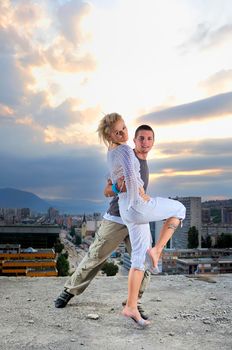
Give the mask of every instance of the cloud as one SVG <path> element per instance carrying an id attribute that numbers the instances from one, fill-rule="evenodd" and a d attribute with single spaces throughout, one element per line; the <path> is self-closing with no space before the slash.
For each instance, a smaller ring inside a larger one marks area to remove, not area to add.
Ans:
<path id="1" fill-rule="evenodd" d="M 72 147 L 68 149 L 60 144 L 50 145 L 51 149 L 37 146 L 39 150 L 30 154 L 26 154 L 20 150 L 19 139 L 15 145 L 13 139 L 13 148 L 18 144 L 18 155 L 3 152 L 0 154 L 1 160 L 1 168 L 0 179 L 1 187 L 12 187 L 31 191 L 39 195 L 43 198 L 65 200 L 88 201 L 89 208 L 92 208 L 90 202 L 97 201 L 107 204 L 102 192 L 105 184 L 107 171 L 106 155 L 100 146 L 78 147 Z M 181 149 L 187 146 L 183 143 L 172 144 L 172 148 L 180 151 L 164 159 L 156 158 L 148 161 L 150 173 L 156 175 L 151 177 L 148 193 L 154 196 L 188 196 L 199 195 L 205 198 L 209 195 L 229 197 L 232 184 L 231 157 L 232 148 L 232 139 L 210 140 L 198 143 L 188 143 L 188 155 L 183 155 Z M 164 152 L 170 149 L 171 144 L 160 145 Z M 93 210 L 98 210 L 96 205 Z M 98 207 L 102 209 L 100 203 Z"/>
<path id="2" fill-rule="evenodd" d="M 52 45 L 48 49 L 44 51 L 44 59 L 50 64 L 52 68 L 58 71 L 65 72 L 70 72 L 75 73 L 93 71 L 96 67 L 96 62 L 94 58 L 90 53 L 82 52 L 72 43 L 66 41 L 66 39 L 62 37 L 58 37 Z"/>
<path id="3" fill-rule="evenodd" d="M 184 156 L 193 156 L 197 157 L 208 156 L 223 157 L 227 155 L 232 155 L 232 138 L 224 138 L 222 139 L 208 139 L 200 141 L 196 141 L 180 142 L 162 143 L 155 146 L 156 150 L 159 154 L 159 156 L 167 156 L 171 159 L 173 159 L 173 156 L 181 157 Z"/>
<path id="4" fill-rule="evenodd" d="M 151 176 L 148 192 L 154 195 L 167 196 L 190 196 L 194 195 L 206 197 L 210 196 L 224 196 L 226 199 L 231 197 L 230 189 L 232 185 L 232 171 L 231 167 L 232 147 L 232 138 L 220 139 L 214 140 L 210 139 L 199 142 L 193 142 L 189 141 L 187 144 L 183 142 L 161 144 L 156 146 L 156 151 L 159 155 L 148 162 Z M 162 158 L 162 154 L 167 157 Z"/>
<path id="5" fill-rule="evenodd" d="M 14 54 L 18 51 L 28 51 L 30 47 L 28 40 L 25 36 L 20 35 L 16 28 L 11 24 L 6 27 L 0 25 L 0 52 L 5 55 L 8 54 Z"/>
<path id="6" fill-rule="evenodd" d="M 203 200 L 207 200 L 209 198 L 215 198 L 219 197 L 224 198 L 231 198 L 231 193 L 227 190 L 232 187 L 231 172 L 227 174 L 223 173 L 219 175 L 209 176 L 187 176 L 163 177 L 156 179 L 149 184 L 148 193 L 154 196 L 172 197 L 179 196 L 200 196 Z"/>
<path id="7" fill-rule="evenodd" d="M 213 29 L 211 23 L 201 23 L 197 25 L 195 33 L 189 39 L 179 46 L 179 49 L 184 53 L 189 53 L 190 50 L 196 49 L 201 50 L 212 49 L 216 48 L 218 50 L 221 46 L 226 45 L 231 45 L 232 41 L 232 24 L 226 24 L 216 29 Z"/>
<path id="8" fill-rule="evenodd" d="M 212 169 L 212 177 L 216 174 L 226 173 L 231 170 L 232 144 L 232 138 L 227 138 L 229 139 L 207 140 L 200 142 L 194 142 L 188 141 L 188 143 L 182 142 L 169 144 L 167 143 L 156 146 L 156 150 L 158 154 L 155 158 L 149 161 L 149 168 L 151 172 L 158 175 L 165 174 L 183 173 L 187 172 L 186 176 L 190 176 L 193 171 L 195 177 L 202 176 L 204 171 L 209 172 L 205 175 L 210 176 L 210 169 Z"/>
<path id="9" fill-rule="evenodd" d="M 54 23 L 57 29 L 57 33 L 52 42 L 44 52 L 44 58 L 51 66 L 54 69 L 61 72 L 70 72 L 75 73 L 93 71 L 96 67 L 96 61 L 92 54 L 85 49 L 84 48 L 84 44 L 90 40 L 90 36 L 82 27 L 82 21 L 90 12 L 92 7 L 87 3 L 77 0 L 73 0 L 63 4 L 63 5 L 58 8 L 57 15 L 54 19 Z"/>
<path id="10" fill-rule="evenodd" d="M 98 117 L 100 114 L 100 106 L 80 110 L 79 106 L 80 100 L 71 98 L 66 100 L 58 106 L 53 107 L 48 104 L 47 94 L 44 92 L 36 94 L 30 93 L 22 100 L 20 105 L 15 109 L 11 108 L 4 104 L 0 104 L 0 137 L 6 141 L 6 149 L 11 148 L 7 143 L 6 133 L 12 135 L 13 139 L 18 141 L 22 147 L 30 141 L 32 142 L 32 146 L 28 150 L 29 153 L 35 145 L 33 140 L 36 140 L 36 143 L 62 144 L 67 145 L 75 145 L 81 147 L 93 144 L 99 144 L 96 133 Z M 23 124 L 26 128 L 21 128 Z"/>
<path id="11" fill-rule="evenodd" d="M 164 124 L 173 123 L 183 123 L 199 120 L 209 119 L 223 116 L 228 115 L 232 113 L 232 92 L 228 92 L 204 99 L 176 106 L 159 111 L 153 112 L 145 115 L 139 118 L 139 122 L 148 123 Z"/>
<path id="12" fill-rule="evenodd" d="M 219 49 L 220 46 L 229 43 L 231 43 L 232 41 L 231 36 L 232 38 L 232 24 L 227 24 L 223 26 L 222 26 L 217 29 L 210 32 L 208 43 L 206 43 L 206 47 L 211 47 Z"/>
<path id="13" fill-rule="evenodd" d="M 41 106 L 40 110 L 34 114 L 34 118 L 37 122 L 39 124 L 43 126 L 53 125 L 57 127 L 58 128 L 63 128 L 68 125 L 80 119 L 80 112 L 77 111 L 79 110 L 73 110 L 73 106 L 75 106 L 76 102 L 76 101 L 72 99 L 68 99 L 56 107 L 52 107 L 48 105 L 42 106 L 44 107 Z"/>
<path id="14" fill-rule="evenodd" d="M 36 27 L 40 26 L 43 21 L 43 19 L 45 15 L 45 13 L 41 5 L 35 3 L 30 0 L 19 0 L 21 1 L 15 3 L 15 5 L 11 10 L 13 9 L 12 14 L 13 23 L 17 23 L 19 26 L 23 26 L 24 30 L 26 29 L 27 32 L 31 32 L 35 30 Z"/>
<path id="15" fill-rule="evenodd" d="M 228 69 L 228 70 L 223 69 L 210 76 L 206 79 L 200 82 L 199 83 L 199 87 L 202 88 L 207 91 L 207 93 L 212 95 L 217 94 L 220 90 L 220 92 L 224 92 L 229 91 L 230 88 L 231 90 L 232 73 L 232 69 Z"/>
<path id="16" fill-rule="evenodd" d="M 81 24 L 83 18 L 88 15 L 91 6 L 80 1 L 70 1 L 61 6 L 57 1 L 48 6 L 47 2 L 36 2 L 23 0 L 12 5 L 11 1 L 4 0 L 0 5 L 0 62 L 1 68 L 0 91 L 0 125 L 10 124 L 15 132 L 17 140 L 19 129 L 21 133 L 35 132 L 35 139 L 43 135 L 42 141 L 67 142 L 68 137 L 74 141 L 76 128 L 80 124 L 80 132 L 85 131 L 82 125 L 88 112 L 82 106 L 82 112 L 78 112 L 78 105 L 82 99 L 60 98 L 61 103 L 52 106 L 51 101 L 57 96 L 62 95 L 61 89 L 62 75 L 60 80 L 56 81 L 56 71 L 63 73 L 82 74 L 80 79 L 85 79 L 84 73 L 95 69 L 95 61 L 91 54 L 80 45 L 89 39 Z M 65 141 L 62 136 L 62 129 L 65 129 Z M 84 136 L 81 141 L 84 142 Z"/>
<path id="17" fill-rule="evenodd" d="M 62 154 L 50 155 L 42 154 L 38 157 L 29 157 L 22 154 L 17 156 L 1 153 L 1 163 L 3 171 L 0 174 L 0 179 L 1 187 L 12 187 L 27 190 L 31 190 L 42 197 L 66 199 L 70 198 L 99 200 L 103 199 L 103 190 L 106 180 L 107 168 L 105 156 L 100 153 L 100 147 L 94 149 L 89 147 L 82 150 L 78 149 L 73 149 Z"/>
<path id="18" fill-rule="evenodd" d="M 13 8 L 10 2 L 6 1 L 7 7 L 0 3 L 0 11 L 4 11 L 5 15 L 2 19 L 0 27 L 0 43 L 1 53 L 15 55 L 17 56 L 17 60 L 23 66 L 40 66 L 48 64 L 55 70 L 63 72 L 82 72 L 95 70 L 96 64 L 95 60 L 91 53 L 81 47 L 89 38 L 86 32 L 81 26 L 82 19 L 89 14 L 91 6 L 86 3 L 74 0 L 67 3 L 59 7 L 56 12 L 54 8 L 58 5 L 54 4 L 53 12 L 45 6 L 46 3 L 37 4 L 30 1 L 22 1 L 16 4 Z M 49 11 L 50 18 L 46 13 Z"/>
<path id="19" fill-rule="evenodd" d="M 124 115 L 128 115 L 128 122 L 160 124 L 159 136 L 163 140 L 186 140 L 178 143 L 161 143 L 156 146 L 157 157 L 149 162 L 151 172 L 158 175 L 151 183 L 154 193 L 167 194 L 195 194 L 201 192 L 215 193 L 222 188 L 220 195 L 226 195 L 226 187 L 231 189 L 231 140 L 207 140 L 200 142 L 190 141 L 210 136 L 216 138 L 230 136 L 229 119 L 232 110 L 231 71 L 226 46 L 231 43 L 231 24 L 223 25 L 225 17 L 210 24 L 209 18 L 214 18 L 217 7 L 212 7 L 213 17 L 206 16 L 201 6 L 194 9 L 206 22 L 196 28 L 197 21 L 190 22 L 186 8 L 194 17 L 192 5 L 178 5 L 182 16 L 177 20 L 170 14 L 166 22 L 166 5 L 158 11 L 157 22 L 152 21 L 153 1 L 147 7 L 141 2 L 135 5 L 131 15 L 131 25 L 128 29 L 128 11 L 134 3 L 112 4 L 96 3 L 92 14 L 90 4 L 77 0 L 67 1 L 1 0 L 0 5 L 0 62 L 1 66 L 0 89 L 0 151 L 1 163 L 0 184 L 29 190 L 47 197 L 104 201 L 102 190 L 106 168 L 105 148 L 99 145 L 96 132 L 97 123 L 101 116 L 100 112 L 119 108 Z M 180 56 L 175 44 L 194 31 L 194 36 L 184 42 L 182 48 L 190 53 L 191 57 Z M 160 40 L 159 32 L 154 30 L 154 26 L 161 29 L 166 40 Z M 215 52 L 205 50 L 217 48 L 215 59 L 209 60 Z M 224 130 L 220 135 L 219 124 L 225 121 Z M 186 124 L 194 120 L 208 123 Z M 136 120 L 140 109 L 145 114 Z M 189 30 L 178 33 L 183 26 Z M 164 128 L 171 123 L 177 123 L 170 128 Z M 168 99 L 173 102 L 166 108 Z M 199 100 L 202 96 L 208 96 L 212 97 Z M 205 55 L 200 57 L 203 50 Z"/>
<path id="20" fill-rule="evenodd" d="M 59 7 L 58 11 L 58 15 L 59 23 L 61 30 L 61 32 L 66 39 L 76 45 L 77 45 L 84 41 L 88 38 L 81 28 L 81 23 L 83 18 L 90 13 L 92 7 L 86 2 L 78 0 L 72 0 L 67 2 L 63 5 Z"/>
<path id="21" fill-rule="evenodd" d="M 1 119 L 4 120 L 4 119 L 7 120 L 7 118 L 12 118 L 14 113 L 14 110 L 13 109 L 8 107 L 7 105 L 1 104 L 0 105 L 0 121 Z"/>
<path id="22" fill-rule="evenodd" d="M 23 97 L 27 92 L 27 88 L 28 84 L 33 84 L 33 78 L 28 71 L 20 66 L 15 59 L 11 56 L 5 56 L 1 55 L 0 58 L 1 73 L 0 86 L 0 103 L 4 104 L 10 107 L 17 106 L 15 105 L 19 104 Z"/>
<path id="23" fill-rule="evenodd" d="M 100 114 L 100 108 L 98 107 L 88 108 L 84 110 L 80 110 L 76 104 L 76 100 L 72 99 L 68 99 L 62 104 L 55 108 L 46 107 L 39 112 L 35 117 L 38 124 L 44 126 L 44 139 L 46 143 L 62 143 L 68 145 L 77 145 L 80 147 L 87 145 L 99 144 L 96 133 L 97 125 L 97 118 Z"/>

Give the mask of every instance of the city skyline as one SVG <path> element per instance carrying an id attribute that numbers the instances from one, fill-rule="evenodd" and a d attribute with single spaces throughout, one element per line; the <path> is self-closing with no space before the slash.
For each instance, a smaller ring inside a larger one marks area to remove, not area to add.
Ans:
<path id="1" fill-rule="evenodd" d="M 106 149 L 98 140 L 96 132 L 98 123 L 103 114 L 115 111 L 123 115 L 129 128 L 130 143 L 133 147 L 133 134 L 136 127 L 142 123 L 150 124 L 155 130 L 155 145 L 149 156 L 150 182 L 148 192 L 154 196 L 172 197 L 179 196 L 200 196 L 203 200 L 231 198 L 232 178 L 231 158 L 232 140 L 231 136 L 232 92 L 231 88 L 232 72 L 232 8 L 229 0 L 216 1 L 146 0 L 85 1 L 3 0 L 0 5 L 0 48 L 1 75 L 0 84 L 0 155 L 1 159 L 0 188 L 10 187 L 35 193 L 43 199 L 74 203 L 83 201 L 88 206 L 107 206 L 107 202 L 102 193 L 107 176 Z"/>

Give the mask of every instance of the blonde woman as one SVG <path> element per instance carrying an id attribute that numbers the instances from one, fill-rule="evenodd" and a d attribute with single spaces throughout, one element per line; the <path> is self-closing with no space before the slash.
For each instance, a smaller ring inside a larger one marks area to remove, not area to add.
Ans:
<path id="1" fill-rule="evenodd" d="M 179 201 L 158 197 L 152 198 L 144 192 L 143 182 L 140 176 L 140 165 L 131 147 L 127 146 L 128 136 L 128 132 L 123 118 L 118 113 L 112 113 L 104 116 L 100 122 L 98 128 L 98 134 L 100 138 L 108 147 L 107 159 L 113 185 L 115 190 L 118 179 L 124 178 L 126 188 L 126 192 L 122 192 L 118 188 L 119 204 L 120 214 L 128 229 L 132 248 L 131 257 L 131 267 L 128 278 L 128 294 L 127 303 L 122 312 L 124 316 L 131 318 L 141 327 L 146 327 L 150 322 L 141 318 L 137 306 L 139 290 L 148 259 L 152 262 L 153 267 L 157 268 L 159 258 L 164 247 L 173 234 L 178 225 L 185 217 L 185 207 Z M 151 236 L 149 222 L 163 220 L 166 219 L 155 247 L 151 248 Z"/>

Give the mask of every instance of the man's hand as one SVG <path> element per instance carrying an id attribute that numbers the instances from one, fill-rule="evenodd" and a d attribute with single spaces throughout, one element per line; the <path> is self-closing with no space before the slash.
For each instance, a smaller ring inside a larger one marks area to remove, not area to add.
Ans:
<path id="1" fill-rule="evenodd" d="M 149 201 L 150 200 L 150 196 L 146 194 L 143 187 L 140 187 L 139 190 L 139 194 L 143 199 L 145 201 Z"/>

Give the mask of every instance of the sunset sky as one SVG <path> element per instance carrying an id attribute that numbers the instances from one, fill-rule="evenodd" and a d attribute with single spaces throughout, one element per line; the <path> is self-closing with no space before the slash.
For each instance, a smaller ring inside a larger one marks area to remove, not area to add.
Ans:
<path id="1" fill-rule="evenodd" d="M 106 149 L 98 140 L 96 130 L 99 121 L 105 113 L 116 112 L 122 114 L 129 128 L 130 138 L 129 144 L 133 147 L 133 132 L 138 125 L 146 123 L 154 128 L 156 136 L 155 146 L 149 157 L 150 179 L 148 193 L 154 196 L 201 196 L 202 200 L 232 198 L 232 8 L 230 0 L 93 0 L 88 1 L 70 0 L 1 0 L 0 5 L 0 188 L 10 187 L 32 192 L 44 199 L 86 204 L 85 209 L 103 211 L 107 206 L 107 201 L 102 194 L 107 174 Z"/>

